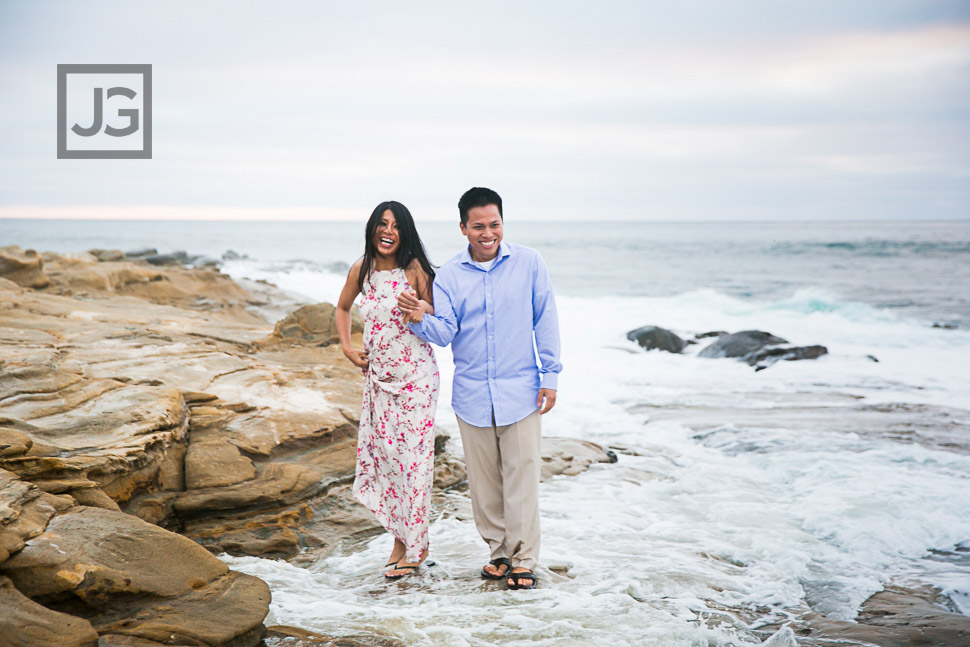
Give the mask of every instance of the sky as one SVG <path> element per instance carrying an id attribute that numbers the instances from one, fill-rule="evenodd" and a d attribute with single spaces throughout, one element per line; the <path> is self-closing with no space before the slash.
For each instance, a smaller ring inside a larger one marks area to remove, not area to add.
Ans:
<path id="1" fill-rule="evenodd" d="M 0 218 L 146 218 L 296 220 L 362 220 L 383 199 L 406 203 L 417 219 L 453 220 L 460 193 L 472 186 L 489 186 L 503 195 L 506 213 L 523 220 L 747 220 L 970 219 L 970 3 L 965 0 L 703 0 L 610 2 L 218 2 L 41 2 L 0 0 Z M 57 63 L 147 63 L 152 65 L 152 160 L 56 159 Z"/>

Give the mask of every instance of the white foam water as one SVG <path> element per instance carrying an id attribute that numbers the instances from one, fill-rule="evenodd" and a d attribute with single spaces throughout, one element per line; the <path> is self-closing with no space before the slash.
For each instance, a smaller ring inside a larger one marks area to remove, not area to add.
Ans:
<path id="1" fill-rule="evenodd" d="M 796 618 L 810 609 L 841 619 L 853 619 L 864 600 L 892 579 L 939 585 L 966 614 L 970 572 L 967 560 L 940 560 L 934 550 L 956 555 L 970 538 L 970 456 L 899 438 L 859 422 L 858 407 L 892 404 L 970 408 L 970 331 L 933 329 L 817 290 L 801 291 L 786 299 L 762 302 L 736 299 L 707 289 L 666 297 L 559 297 L 564 367 L 556 409 L 544 419 L 544 434 L 588 439 L 622 450 L 618 464 L 597 465 L 577 477 L 556 477 L 541 487 L 543 541 L 539 591 L 507 592 L 477 577 L 487 554 L 470 520 L 442 514 L 431 527 L 433 566 L 399 583 L 383 583 L 379 570 L 392 544 L 384 534 L 357 552 L 335 554 L 307 568 L 269 559 L 224 557 L 232 567 L 264 578 L 273 588 L 272 621 L 333 634 L 378 633 L 412 645 L 748 645 L 761 643 L 758 628 Z M 824 344 L 831 353 L 815 361 L 780 362 L 759 373 L 740 361 L 699 359 L 694 346 L 682 355 L 641 351 L 624 333 L 643 324 L 658 324 L 686 335 L 709 330 L 763 329 L 799 344 Z M 344 277 L 326 272 L 257 275 L 236 264 L 236 275 L 268 279 L 318 300 L 335 301 Z M 436 349 L 443 376 L 437 423 L 458 438 L 450 404 L 451 359 L 447 350 Z M 965 448 L 968 420 L 949 419 Z M 795 644 L 793 635 L 780 631 L 773 644 Z M 546 568 L 555 564 L 569 566 L 565 576 Z"/>

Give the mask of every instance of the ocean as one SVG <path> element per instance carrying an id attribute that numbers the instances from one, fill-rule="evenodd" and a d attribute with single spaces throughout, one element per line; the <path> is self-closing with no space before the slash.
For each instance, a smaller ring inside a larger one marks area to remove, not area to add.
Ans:
<path id="1" fill-rule="evenodd" d="M 614 448 L 620 459 L 575 476 L 558 476 L 541 487 L 543 542 L 537 591 L 505 592 L 476 578 L 487 553 L 470 520 L 453 513 L 465 495 L 456 491 L 431 527 L 433 566 L 397 584 L 384 583 L 379 570 L 392 545 L 387 535 L 305 564 L 226 556 L 231 567 L 262 577 L 274 590 L 269 624 L 289 624 L 336 635 L 378 634 L 408 645 L 755 645 L 766 637 L 763 630 L 817 612 L 846 621 L 855 617 L 864 601 L 886 585 L 938 587 L 949 609 L 970 615 L 970 243 L 970 222 L 537 223 L 507 220 L 505 239 L 538 248 L 549 266 L 560 311 L 564 365 L 556 408 L 543 420 L 544 435 L 581 438 Z M 313 300 L 335 302 L 350 264 L 364 248 L 362 223 L 141 222 L 0 220 L 0 244 L 63 252 L 96 248 L 179 250 L 218 258 L 231 249 L 243 258 L 223 261 L 222 270 L 235 277 L 266 280 Z M 652 323 L 689 338 L 706 331 L 765 330 L 799 345 L 824 344 L 830 353 L 812 361 L 780 362 L 760 372 L 737 360 L 697 358 L 705 339 L 679 355 L 643 350 L 625 338 L 627 331 Z M 456 223 L 418 223 L 434 263 L 442 263 L 464 246 Z M 437 422 L 460 445 L 450 401 L 450 351 L 436 348 L 442 379 Z"/>

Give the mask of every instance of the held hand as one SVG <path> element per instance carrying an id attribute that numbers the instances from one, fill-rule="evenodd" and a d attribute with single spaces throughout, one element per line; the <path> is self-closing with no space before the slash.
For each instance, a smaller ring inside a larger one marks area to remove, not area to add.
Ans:
<path id="1" fill-rule="evenodd" d="M 404 290 L 398 297 L 398 307 L 403 313 L 407 314 L 411 312 L 419 306 L 419 299 L 416 292 L 412 290 Z"/>
<path id="2" fill-rule="evenodd" d="M 344 354 L 353 364 L 359 368 L 364 369 L 368 368 L 368 352 L 351 348 L 352 349 L 343 349 Z"/>
<path id="3" fill-rule="evenodd" d="M 398 307 L 405 316 L 405 323 L 417 323 L 421 321 L 425 313 L 430 311 L 430 304 L 418 298 L 417 294 L 413 291 L 403 291 L 398 298 Z"/>
<path id="4" fill-rule="evenodd" d="M 555 406 L 557 394 L 556 390 L 544 388 L 540 388 L 539 391 L 537 401 L 537 407 L 542 407 L 540 415 L 544 414 L 551 410 Z M 545 399 L 545 405 L 542 404 Z"/>

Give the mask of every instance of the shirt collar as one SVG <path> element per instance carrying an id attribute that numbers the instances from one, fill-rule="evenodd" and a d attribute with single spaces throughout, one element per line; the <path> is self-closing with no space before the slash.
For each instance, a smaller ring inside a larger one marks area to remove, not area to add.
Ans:
<path id="1" fill-rule="evenodd" d="M 496 261 L 511 255 L 511 246 L 504 241 L 499 244 L 499 249 L 495 259 Z M 466 246 L 461 263 L 466 264 L 475 265 L 475 262 L 472 258 L 470 252 L 470 246 Z"/>

